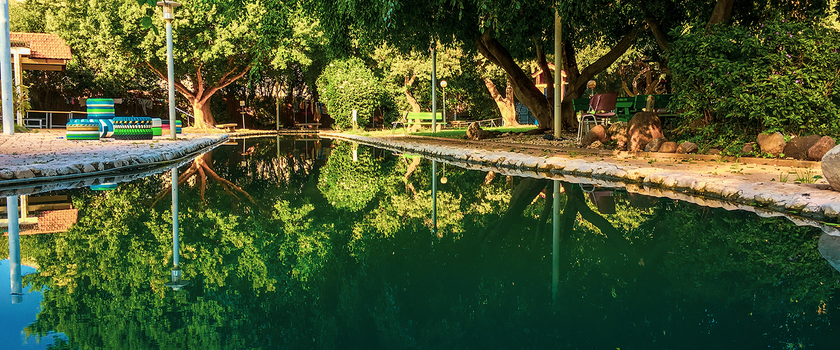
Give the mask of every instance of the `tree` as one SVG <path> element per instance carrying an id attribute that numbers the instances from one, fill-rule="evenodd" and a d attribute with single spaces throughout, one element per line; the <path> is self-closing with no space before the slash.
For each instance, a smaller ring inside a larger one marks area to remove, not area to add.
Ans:
<path id="1" fill-rule="evenodd" d="M 287 16 L 291 9 L 281 0 L 232 2 L 223 2 L 199 0 L 186 0 L 177 8 L 173 25 L 176 89 L 188 100 L 200 128 L 215 124 L 215 119 L 210 111 L 209 99 L 217 92 L 252 71 L 281 55 L 286 43 L 281 39 L 290 33 Z M 112 74 L 109 70 L 127 75 L 140 70 L 146 70 L 166 81 L 166 40 L 161 31 L 153 31 L 142 27 L 141 20 L 150 9 L 141 7 L 136 0 L 109 0 L 75 1 L 63 0 L 52 5 L 46 28 L 62 36 L 78 55 L 103 67 L 102 71 Z M 163 20 L 155 15 L 150 17 L 156 27 L 164 28 Z"/>

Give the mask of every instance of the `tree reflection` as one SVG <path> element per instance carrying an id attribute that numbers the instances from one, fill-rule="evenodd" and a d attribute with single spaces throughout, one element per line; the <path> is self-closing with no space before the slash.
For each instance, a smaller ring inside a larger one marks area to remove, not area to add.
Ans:
<path id="1" fill-rule="evenodd" d="M 615 193 L 615 214 L 601 214 L 581 186 L 564 182 L 560 200 L 562 234 L 559 299 L 553 307 L 550 288 L 551 265 L 543 228 L 550 220 L 550 181 L 533 179 L 508 179 L 447 166 L 448 183 L 438 185 L 439 236 L 430 233 L 431 162 L 358 147 L 357 159 L 366 169 L 354 169 L 350 145 L 338 142 L 327 160 L 295 156 L 292 141 L 279 152 L 257 149 L 248 156 L 233 148 L 216 150 L 202 161 L 267 209 L 244 216 L 232 210 L 225 190 L 186 188 L 181 197 L 181 267 L 190 284 L 177 294 L 162 284 L 168 280 L 171 257 L 170 216 L 162 205 L 148 206 L 166 182 L 160 177 L 131 183 L 107 194 L 85 191 L 73 197 L 80 219 L 68 232 L 21 240 L 22 256 L 40 264 L 40 273 L 23 278 L 30 287 L 45 288 L 41 314 L 28 331 L 39 334 L 63 331 L 70 341 L 55 348 L 307 348 L 634 348 L 684 348 L 688 338 L 695 347 L 728 348 L 734 339 L 751 339 L 748 348 L 802 341 L 819 349 L 832 347 L 838 311 L 833 297 L 838 285 L 835 273 L 818 253 L 813 229 L 797 227 L 783 219 L 760 220 L 737 213 L 660 200 L 644 209 L 633 207 L 640 202 L 620 190 Z M 292 159 L 284 166 L 289 176 L 274 170 L 278 159 Z M 483 243 L 487 249 L 483 257 L 475 248 Z"/>

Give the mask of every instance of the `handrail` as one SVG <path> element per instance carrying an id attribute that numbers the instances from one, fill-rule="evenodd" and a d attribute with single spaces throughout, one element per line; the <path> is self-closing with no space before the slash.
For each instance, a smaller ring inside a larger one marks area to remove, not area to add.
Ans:
<path id="1" fill-rule="evenodd" d="M 181 109 L 177 107 L 175 107 L 175 109 L 183 114 L 188 116 L 192 118 L 193 120 L 193 124 L 194 126 L 197 120 L 194 116 Z M 212 125 L 207 123 L 202 120 L 201 121 L 202 123 L 208 126 L 217 130 L 222 130 Z"/>

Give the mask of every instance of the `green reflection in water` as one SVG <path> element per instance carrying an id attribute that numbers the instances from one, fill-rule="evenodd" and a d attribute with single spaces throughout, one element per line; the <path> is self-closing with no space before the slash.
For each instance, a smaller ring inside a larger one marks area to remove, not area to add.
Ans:
<path id="1" fill-rule="evenodd" d="M 447 184 L 437 184 L 437 231 L 432 232 L 432 162 L 358 145 L 354 162 L 351 143 L 281 140 L 260 138 L 239 146 L 218 149 L 181 170 L 183 184 L 179 187 L 181 266 L 190 285 L 177 293 L 166 287 L 172 262 L 171 214 L 166 193 L 168 176 L 150 177 L 102 194 L 86 190 L 71 193 L 81 220 L 66 233 L 21 238 L 22 256 L 40 265 L 40 273 L 26 276 L 25 283 L 34 288 L 47 287 L 38 320 L 27 330 L 33 333 L 62 332 L 70 339 L 55 348 L 204 348 L 208 349 L 277 348 L 499 348 L 698 349 L 721 348 L 830 348 L 838 341 L 836 292 L 839 276 L 817 252 L 819 230 L 794 225 L 783 218 L 762 219 L 753 215 L 628 194 L 623 191 L 563 183 L 560 195 L 558 293 L 552 303 L 552 182 L 446 167 Z"/>

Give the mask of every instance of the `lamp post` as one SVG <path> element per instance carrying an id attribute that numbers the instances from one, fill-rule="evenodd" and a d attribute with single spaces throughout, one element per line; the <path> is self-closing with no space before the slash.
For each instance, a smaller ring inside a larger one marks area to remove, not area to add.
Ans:
<path id="1" fill-rule="evenodd" d="M 11 58 L 10 34 L 9 25 L 9 0 L 0 0 L 0 74 L 4 77 L 12 77 Z M 0 100 L 2 100 L 2 109 L 3 133 L 7 135 L 13 135 L 15 123 L 13 117 L 14 112 L 13 105 L 13 100 L 12 79 L 2 79 L 0 82 Z"/>
<path id="2" fill-rule="evenodd" d="M 442 113 L 443 119 L 444 124 L 446 120 L 445 95 L 445 87 L 449 84 L 444 80 L 440 80 L 440 85 L 442 89 L 442 103 L 443 115 Z"/>
<path id="3" fill-rule="evenodd" d="M 180 6 L 179 2 L 163 0 L 156 3 L 163 8 L 163 18 L 166 23 L 167 55 L 167 68 L 168 90 L 169 110 L 170 132 L 170 139 L 176 139 L 176 121 L 175 98 L 174 73 L 173 45 L 172 30 L 172 21 L 174 18 L 174 8 Z"/>
<path id="4" fill-rule="evenodd" d="M 245 100 L 241 100 L 240 103 L 240 109 L 242 120 L 242 129 L 245 129 L 244 109 L 245 105 Z"/>

